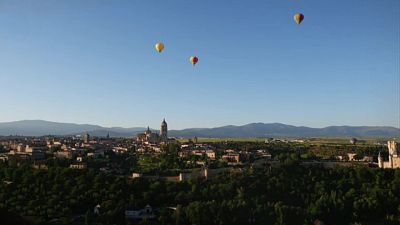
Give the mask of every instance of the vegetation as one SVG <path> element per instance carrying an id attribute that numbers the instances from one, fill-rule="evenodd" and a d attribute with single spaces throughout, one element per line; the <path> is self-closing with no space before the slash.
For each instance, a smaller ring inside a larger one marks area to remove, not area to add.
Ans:
<path id="1" fill-rule="evenodd" d="M 53 165 L 47 170 L 35 170 L 28 166 L 11 167 L 4 164 L 0 164 L 0 212 L 4 215 L 19 215 L 30 220 L 32 224 L 46 224 L 53 220 L 61 224 L 85 223 L 90 224 L 130 224 L 134 222 L 124 219 L 124 210 L 134 208 L 140 208 L 148 204 L 159 209 L 158 224 L 219 224 L 274 224 L 278 225 L 305 224 L 400 224 L 400 170 L 388 170 L 365 168 L 345 168 L 330 170 L 300 167 L 296 159 L 289 154 L 279 156 L 284 165 L 279 168 L 267 168 L 260 170 L 249 169 L 241 172 L 222 174 L 218 177 L 206 180 L 198 179 L 187 182 L 176 183 L 139 178 L 133 179 L 113 175 L 94 170 L 74 170 Z M 96 204 L 101 204 L 100 216 L 96 216 L 92 213 Z M 177 207 L 176 211 L 168 210 L 167 207 Z M 150 222 L 142 220 L 142 225 Z"/>

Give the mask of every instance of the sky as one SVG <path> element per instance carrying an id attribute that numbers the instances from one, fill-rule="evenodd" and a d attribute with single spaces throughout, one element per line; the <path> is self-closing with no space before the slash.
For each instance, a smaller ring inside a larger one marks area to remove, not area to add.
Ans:
<path id="1" fill-rule="evenodd" d="M 188 0 L 128 0 L 124 1 L 80 0 L 1 0 L 0 5 L 0 122 L 31 119 L 128 127 L 145 126 L 158 127 L 164 117 L 172 129 L 195 127 L 215 127 L 225 125 L 241 125 L 254 122 L 279 122 L 298 126 L 323 127 L 333 125 L 376 125 L 400 127 L 400 45 L 400 0 L 334 0 L 223 0 L 219 1 L 211 0 L 196 1 Z M 306 16 L 301 26 L 295 23 L 293 17 L 299 11 Z M 165 43 L 165 50 L 160 54 L 155 51 L 154 46 L 158 41 Z M 199 57 L 199 63 L 193 67 L 188 60 L 193 54 Z"/>

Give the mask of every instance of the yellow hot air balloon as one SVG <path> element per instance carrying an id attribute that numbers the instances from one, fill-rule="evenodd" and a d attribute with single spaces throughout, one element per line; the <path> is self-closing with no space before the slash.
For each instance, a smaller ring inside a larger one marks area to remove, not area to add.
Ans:
<path id="1" fill-rule="evenodd" d="M 190 56 L 190 62 L 194 65 L 198 62 L 198 58 L 196 56 L 192 56 L 191 58 Z"/>
<path id="2" fill-rule="evenodd" d="M 300 24 L 303 20 L 304 19 L 304 15 L 300 13 L 298 13 L 294 15 L 294 19 L 297 24 Z"/>
<path id="3" fill-rule="evenodd" d="M 157 43 L 155 46 L 155 48 L 160 54 L 162 52 L 164 48 L 164 44 L 160 42 L 161 43 Z"/>

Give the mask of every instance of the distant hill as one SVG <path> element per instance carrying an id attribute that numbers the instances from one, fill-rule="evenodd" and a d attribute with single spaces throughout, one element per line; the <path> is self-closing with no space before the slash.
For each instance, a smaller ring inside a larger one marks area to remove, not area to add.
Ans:
<path id="1" fill-rule="evenodd" d="M 313 128 L 301 126 L 297 127 L 298 126 L 287 125 L 279 123 L 271 123 L 267 124 L 263 123 L 252 123 L 241 126 L 227 126 L 212 128 L 201 128 L 178 130 L 173 130 L 168 133 L 172 136 L 183 137 L 195 137 L 193 136 L 202 137 L 279 137 L 320 137 L 324 136 L 339 137 L 347 137 L 351 136 L 360 137 L 396 137 L 400 136 L 400 129 L 392 127 L 376 126 L 333 126 L 322 128 Z"/>
<path id="2" fill-rule="evenodd" d="M 169 130 L 169 136 L 178 137 L 269 137 L 330 137 L 400 137 L 400 129 L 392 127 L 380 126 L 331 126 L 323 128 L 313 128 L 301 126 L 300 127 L 278 123 L 253 123 L 241 126 L 235 126 L 231 125 L 227 126 L 212 128 L 194 128 L 179 130 Z M 130 137 L 144 131 L 144 127 L 125 128 L 117 127 L 111 127 L 109 128 L 96 125 L 84 124 L 62 123 L 52 122 L 40 120 L 24 120 L 22 121 L 0 123 L 0 136 L 16 135 L 27 136 L 60 135 L 69 135 L 82 134 L 87 132 L 93 136 L 105 136 L 109 133 L 111 137 Z"/>
<path id="3" fill-rule="evenodd" d="M 132 136 L 136 134 L 145 130 L 145 128 L 138 127 L 134 128 L 128 128 L 114 127 L 108 128 L 96 125 L 84 124 L 64 123 L 52 122 L 41 120 L 23 120 L 21 121 L 0 123 L 0 135 L 3 136 L 13 135 L 30 136 L 57 135 L 69 135 L 82 134 L 88 132 L 94 136 L 106 136 L 109 132 L 111 137 L 123 137 Z"/>

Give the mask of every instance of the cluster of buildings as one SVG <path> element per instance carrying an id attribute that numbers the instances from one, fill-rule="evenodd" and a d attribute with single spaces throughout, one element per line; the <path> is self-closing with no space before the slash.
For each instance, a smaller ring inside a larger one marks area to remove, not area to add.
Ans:
<path id="1" fill-rule="evenodd" d="M 201 166 L 206 166 L 211 162 L 226 162 L 227 165 L 240 165 L 262 159 L 268 160 L 272 158 L 270 153 L 266 150 L 261 149 L 254 151 L 243 151 L 232 149 L 217 149 L 210 144 L 197 143 L 197 138 L 186 143 L 179 143 L 176 139 L 168 137 L 168 126 L 165 118 L 161 123 L 160 132 L 152 131 L 149 127 L 142 133 L 137 134 L 134 138 L 110 138 L 108 134 L 106 137 L 92 137 L 87 133 L 83 135 L 66 137 L 58 137 L 50 136 L 38 138 L 16 137 L 9 137 L 0 139 L 0 145 L 4 149 L 0 153 L 0 161 L 12 161 L 17 163 L 29 160 L 34 161 L 37 165 L 49 158 L 64 159 L 68 160 L 71 168 L 78 169 L 83 169 L 87 168 L 87 160 L 104 157 L 108 154 L 125 154 L 129 152 L 133 154 L 159 154 L 162 150 L 162 146 L 171 143 L 175 143 L 180 146 L 178 156 L 187 162 Z M 336 156 L 341 161 L 363 161 L 377 165 L 381 168 L 400 168 L 400 144 L 394 141 L 388 141 L 387 145 L 389 152 L 386 160 L 383 154 L 379 154 L 378 160 L 372 156 L 365 156 L 361 159 L 354 153 L 349 153 L 342 156 Z M 267 143 L 285 142 L 285 140 L 273 139 L 266 139 Z M 300 143 L 303 140 L 293 140 Z"/>
<path id="2" fill-rule="evenodd" d="M 161 124 L 160 134 L 159 134 L 155 132 L 151 131 L 149 127 L 147 129 L 144 133 L 139 133 L 136 138 L 137 141 L 144 144 L 155 144 L 168 143 L 168 127 L 166 122 L 165 119 L 164 119 Z"/>
<path id="3" fill-rule="evenodd" d="M 88 132 L 83 135 L 59 137 L 52 136 L 40 137 L 7 137 L 0 139 L 0 145 L 4 149 L 0 154 L 0 161 L 15 162 L 18 164 L 27 161 L 32 161 L 37 165 L 41 165 L 45 164 L 47 159 L 51 158 L 60 159 L 65 159 L 71 162 L 70 168 L 79 169 L 83 169 L 87 168 L 87 160 L 105 157 L 108 153 L 124 154 L 132 150 L 136 151 L 155 150 L 160 151 L 162 145 L 176 140 L 172 138 L 168 138 L 168 128 L 165 119 L 161 122 L 161 129 L 160 133 L 152 131 L 148 128 L 145 132 L 137 134 L 134 138 L 123 139 L 115 138 L 110 138 L 109 134 L 105 137 L 91 137 Z"/>
<path id="4" fill-rule="evenodd" d="M 179 157 L 184 158 L 190 158 L 194 157 L 198 159 L 197 164 L 204 165 L 207 160 L 213 161 L 218 160 L 226 162 L 230 165 L 239 165 L 244 162 L 261 158 L 271 159 L 271 154 L 266 150 L 261 149 L 256 151 L 243 151 L 230 149 L 222 150 L 216 148 L 208 144 L 197 143 L 193 142 L 189 142 L 188 144 L 182 144 L 181 149 L 179 153 Z"/>

